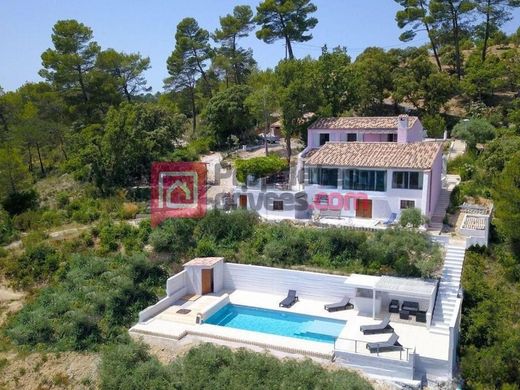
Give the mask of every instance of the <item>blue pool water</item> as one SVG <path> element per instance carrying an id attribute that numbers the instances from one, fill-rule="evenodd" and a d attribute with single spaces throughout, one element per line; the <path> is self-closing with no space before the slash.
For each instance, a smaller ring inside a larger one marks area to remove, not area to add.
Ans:
<path id="1" fill-rule="evenodd" d="M 329 343 L 333 343 L 345 325 L 345 321 L 329 319 L 274 310 L 263 309 L 238 305 L 228 304 L 218 311 L 205 321 L 205 323 L 222 326 L 253 331 L 277 335 L 299 338 L 314 341 Z"/>

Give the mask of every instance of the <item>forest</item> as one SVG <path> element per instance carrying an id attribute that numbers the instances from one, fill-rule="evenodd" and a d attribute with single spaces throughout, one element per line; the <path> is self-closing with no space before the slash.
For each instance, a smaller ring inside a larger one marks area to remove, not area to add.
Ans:
<path id="1" fill-rule="evenodd" d="M 290 165 L 314 117 L 417 114 L 431 138 L 454 137 L 466 141 L 468 152 L 450 163 L 448 171 L 460 175 L 462 182 L 452 194 L 452 210 L 468 198 L 491 198 L 495 206 L 490 247 L 473 249 L 467 254 L 462 283 L 465 290 L 460 348 L 460 375 L 466 388 L 518 388 L 520 384 L 520 337 L 518 305 L 520 301 L 520 96 L 520 29 L 508 35 L 502 29 L 520 3 L 515 0 L 394 0 L 400 8 L 394 16 L 404 48 L 368 47 L 353 59 L 346 47 L 323 47 L 318 57 L 295 58 L 293 47 L 311 40 L 316 24 L 328 22 L 316 18 L 317 6 L 309 0 L 263 0 L 254 8 L 240 4 L 219 17 L 220 27 L 208 32 L 194 17 L 185 18 L 177 25 L 174 37 L 160 37 L 171 40 L 171 52 L 166 63 L 152 65 L 164 68 L 164 89 L 152 94 L 144 74 L 152 64 L 147 56 L 99 46 L 93 29 L 78 20 L 58 20 L 49 32 L 53 45 L 41 54 L 40 82 L 27 82 L 14 91 L 0 91 L 0 244 L 0 275 L 9 285 L 29 295 L 23 308 L 4 322 L 0 305 L 0 373 L 9 368 L 8 351 L 33 350 L 44 352 L 85 351 L 102 355 L 100 387 L 105 389 L 151 385 L 150 372 L 167 381 L 174 377 L 178 388 L 188 388 L 197 378 L 177 376 L 183 361 L 167 366 L 153 359 L 142 346 L 129 342 L 123 335 L 140 310 L 158 299 L 166 276 L 178 270 L 182 261 L 193 255 L 223 255 L 239 262 L 351 272 L 429 276 L 439 264 L 439 252 L 423 236 L 399 229 L 377 236 L 337 229 L 318 231 L 261 223 L 251 214 L 210 214 L 201 220 L 168 221 L 153 232 L 147 219 L 135 228 L 125 222 L 146 211 L 146 204 L 131 194 L 134 188 L 148 185 L 152 161 L 195 161 L 212 150 L 225 153 L 252 142 L 276 120 L 281 120 L 284 155 Z M 217 348 L 209 353 L 216 361 L 205 361 L 197 350 L 182 358 L 200 362 L 200 375 L 210 377 L 212 363 L 236 367 L 239 358 L 281 377 L 290 367 L 278 366 L 266 356 L 237 356 Z M 262 69 L 242 40 L 251 34 L 268 45 L 280 41 L 286 49 L 272 45 L 272 53 L 281 59 L 273 69 Z M 326 380 L 331 389 L 337 382 L 356 389 L 369 386 L 358 378 L 332 374 Z M 308 375 L 301 385 L 313 387 L 312 375 L 329 376 L 307 362 L 299 368 Z M 51 240 L 56 229 L 76 229 L 80 233 L 69 240 Z M 238 389 L 240 378 L 212 378 Z M 417 35 L 426 36 L 428 43 L 418 47 L 411 44 Z M 414 262 L 410 253 L 422 253 L 430 261 Z M 260 377 L 259 369 L 251 368 L 251 375 Z M 120 355 L 126 358 L 119 364 L 115 362 Z"/>

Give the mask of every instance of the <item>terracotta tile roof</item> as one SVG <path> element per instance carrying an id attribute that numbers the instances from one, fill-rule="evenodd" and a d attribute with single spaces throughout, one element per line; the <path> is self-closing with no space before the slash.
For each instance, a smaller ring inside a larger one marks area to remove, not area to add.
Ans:
<path id="1" fill-rule="evenodd" d="M 442 149 L 443 142 L 435 141 L 425 141 L 423 142 L 411 143 L 407 144 L 391 142 L 377 142 L 373 143 L 361 142 L 329 142 L 324 145 L 306 161 L 306 165 L 339 166 L 355 167 L 388 168 L 427 169 L 431 168 L 437 155 Z"/>
<path id="2" fill-rule="evenodd" d="M 390 117 L 332 117 L 319 119 L 308 128 L 312 129 L 387 129 L 397 129 L 398 120 L 398 116 L 392 116 Z M 413 126 L 418 119 L 416 116 L 408 116 L 408 124 L 409 128 Z"/>

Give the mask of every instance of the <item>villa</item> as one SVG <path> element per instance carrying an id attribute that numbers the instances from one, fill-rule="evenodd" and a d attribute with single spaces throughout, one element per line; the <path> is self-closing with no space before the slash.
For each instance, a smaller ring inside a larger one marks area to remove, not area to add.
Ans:
<path id="1" fill-rule="evenodd" d="M 395 117 L 358 117 L 324 118 L 317 120 L 308 130 L 307 148 L 299 155 L 293 182 L 285 186 L 279 183 L 269 186 L 269 182 L 259 178 L 250 178 L 246 187 L 238 187 L 234 193 L 240 207 L 253 208 L 263 217 L 306 219 L 315 217 L 363 219 L 381 222 L 392 218 L 396 220 L 404 209 L 417 208 L 427 217 L 434 215 L 440 198 L 444 173 L 443 142 L 425 140 L 423 128 L 419 118 L 405 115 Z"/>
<path id="2" fill-rule="evenodd" d="M 444 281 L 354 274 L 343 276 L 249 265 L 226 263 L 222 257 L 194 258 L 185 264 L 183 271 L 169 278 L 166 285 L 166 297 L 139 313 L 139 322 L 130 329 L 130 334 L 174 340 L 190 338 L 225 344 L 230 343 L 307 356 L 341 366 L 359 369 L 373 377 L 417 386 L 425 381 L 449 381 L 456 365 L 456 349 L 459 331 L 461 298 L 456 296 L 447 301 L 448 291 Z M 440 328 L 436 319 L 443 318 L 449 322 L 446 328 Z M 443 301 L 453 306 L 449 312 Z"/>

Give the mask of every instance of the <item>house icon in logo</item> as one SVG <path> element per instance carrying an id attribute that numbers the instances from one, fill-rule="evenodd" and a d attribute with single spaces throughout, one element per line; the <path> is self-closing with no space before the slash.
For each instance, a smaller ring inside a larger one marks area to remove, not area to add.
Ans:
<path id="1" fill-rule="evenodd" d="M 198 176 L 197 172 L 193 171 L 191 172 L 161 172 L 159 176 L 159 188 L 158 207 L 161 208 L 165 207 L 171 209 L 194 208 L 194 202 L 197 202 L 198 196 Z M 172 201 L 174 193 L 177 189 L 182 192 L 185 202 L 176 202 Z M 177 179 L 171 184 L 165 186 L 165 182 L 168 177 L 173 177 Z M 188 184 L 188 182 L 192 183 L 192 190 Z M 182 176 L 187 180 L 185 181 L 181 180 Z"/>

